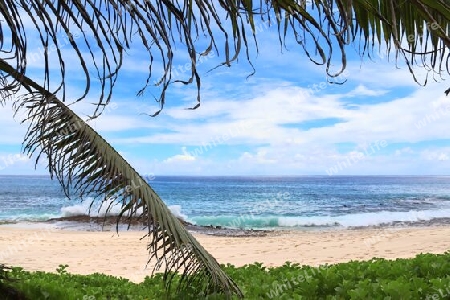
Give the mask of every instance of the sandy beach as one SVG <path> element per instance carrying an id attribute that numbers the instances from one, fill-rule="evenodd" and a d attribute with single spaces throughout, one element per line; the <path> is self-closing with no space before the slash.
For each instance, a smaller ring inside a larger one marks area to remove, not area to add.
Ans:
<path id="1" fill-rule="evenodd" d="M 364 229 L 321 231 L 279 231 L 270 233 L 263 237 L 224 237 L 212 236 L 196 233 L 194 234 L 204 247 L 221 263 L 229 263 L 239 266 L 259 261 L 266 266 L 279 266 L 287 261 L 303 264 L 314 265 L 329 264 L 354 260 L 367 260 L 377 256 L 390 259 L 412 257 L 420 253 L 443 253 L 450 249 L 450 226 L 435 226 L 437 227 Z M 124 231 L 117 234 L 113 231 L 93 232 L 56 229 L 50 226 L 41 227 L 1 225 L 0 230 L 0 262 L 12 266 L 20 266 L 27 270 L 36 270 L 54 272 L 60 264 L 69 264 L 68 272 L 79 274 L 90 274 L 96 272 L 124 277 L 136 282 L 142 281 L 145 276 L 151 274 L 151 269 L 144 269 L 149 255 L 146 249 L 146 240 L 140 240 L 144 232 L 132 231 Z"/>

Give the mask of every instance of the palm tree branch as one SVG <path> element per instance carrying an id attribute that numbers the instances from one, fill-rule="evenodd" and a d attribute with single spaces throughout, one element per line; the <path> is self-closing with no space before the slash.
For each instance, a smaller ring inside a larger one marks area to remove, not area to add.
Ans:
<path id="1" fill-rule="evenodd" d="M 122 218 L 137 217 L 144 221 L 148 231 L 145 236 L 149 239 L 148 249 L 150 253 L 149 263 L 155 261 L 154 271 L 164 267 L 164 278 L 169 289 L 174 272 L 182 272 L 178 288 L 180 291 L 197 281 L 204 293 L 221 292 L 230 297 L 234 295 L 243 296 L 238 287 L 223 271 L 217 262 L 184 227 L 168 208 L 144 178 L 108 143 L 94 130 L 53 94 L 26 76 L 18 73 L 4 60 L 0 59 L 0 70 L 9 73 L 25 87 L 29 92 L 18 97 L 14 104 L 15 110 L 26 109 L 27 115 L 22 122 L 30 123 L 24 141 L 24 152 L 29 155 L 33 153 L 48 160 L 47 166 L 52 178 L 56 177 L 68 197 L 75 195 L 82 198 L 93 197 L 92 204 L 100 200 L 109 212 L 112 207 L 118 205 L 121 209 L 117 222 Z"/>
<path id="2" fill-rule="evenodd" d="M 82 94 L 74 98 L 78 101 L 83 100 L 94 87 L 100 91 L 97 106 L 91 117 L 97 117 L 110 101 L 113 88 L 122 65 L 123 52 L 131 47 L 133 42 L 143 45 L 148 55 L 148 73 L 143 86 L 136 94 L 144 96 L 149 86 L 159 87 L 160 95 L 156 99 L 161 108 L 152 115 L 157 115 L 164 106 L 166 92 L 171 83 L 196 84 L 198 108 L 200 101 L 201 77 L 198 71 L 199 58 L 213 50 L 224 55 L 224 61 L 216 66 L 229 66 L 238 59 L 242 51 L 252 68 L 250 34 L 258 53 L 257 34 L 263 24 L 277 25 L 280 44 L 286 46 L 287 37 L 291 35 L 312 62 L 324 66 L 329 77 L 337 77 L 347 66 L 346 47 L 351 43 L 359 43 L 362 56 L 366 54 L 369 47 L 385 45 L 388 52 L 394 51 L 396 59 L 404 59 L 414 76 L 413 65 L 419 61 L 426 68 L 440 74 L 445 70 L 449 72 L 448 57 L 450 17 L 449 0 L 419 0 L 405 1 L 383 0 L 316 0 L 308 3 L 302 0 L 274 0 L 270 1 L 234 0 L 144 1 L 110 0 L 59 1 L 49 0 L 6 0 L 0 2 L 0 13 L 5 21 L 0 23 L 0 28 L 4 34 L 0 46 L 0 56 L 22 74 L 26 74 L 29 59 L 26 30 L 34 31 L 24 25 L 23 20 L 29 18 L 42 45 L 47 49 L 44 53 L 44 81 L 41 85 L 49 90 L 50 84 L 55 87 L 51 92 L 65 102 L 66 94 L 66 51 L 73 50 L 83 70 L 85 86 Z M 174 49 L 180 41 L 184 45 L 192 70 L 187 78 L 173 78 Z M 60 64 L 59 84 L 55 78 L 50 82 L 50 59 L 48 49 L 54 45 L 56 51 L 56 59 Z M 153 63 L 157 60 L 162 62 L 162 72 L 155 81 L 151 79 L 155 75 Z M 200 35 L 209 41 L 205 47 L 197 42 Z M 61 45 L 58 34 L 68 38 L 68 45 Z M 21 84 L 12 80 L 8 89 L 17 89 Z M 74 31 L 81 32 L 78 40 L 71 37 Z M 92 64 L 96 73 L 93 78 L 88 71 Z M 223 48 L 218 47 L 218 41 L 223 42 Z M 428 28 L 430 24 L 435 24 L 437 28 Z M 10 38 L 11 43 L 4 42 Z"/>

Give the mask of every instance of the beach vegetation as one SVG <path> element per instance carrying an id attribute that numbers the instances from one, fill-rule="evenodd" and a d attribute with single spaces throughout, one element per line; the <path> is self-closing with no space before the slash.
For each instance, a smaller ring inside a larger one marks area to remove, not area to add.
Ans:
<path id="1" fill-rule="evenodd" d="M 450 294 L 450 251 L 443 254 L 420 254 L 413 258 L 391 260 L 380 258 L 374 258 L 368 261 L 353 261 L 314 267 L 286 262 L 283 266 L 275 267 L 266 267 L 259 263 L 236 267 L 229 264 L 221 266 L 225 273 L 240 286 L 245 298 L 250 299 L 388 299 L 403 299 L 407 300 L 422 299 L 447 299 Z M 44 300 L 54 300 L 65 299 L 69 300 L 132 299 L 226 299 L 226 295 L 214 293 L 203 293 L 192 287 L 188 287 L 182 291 L 166 291 L 163 274 L 159 273 L 146 277 L 142 283 L 134 283 L 126 279 L 102 274 L 82 275 L 70 274 L 70 266 L 60 266 L 57 273 L 35 272 L 27 272 L 20 268 L 13 268 L 10 277 L 17 279 L 11 285 L 25 294 L 29 299 Z M 173 280 L 176 284 L 182 278 L 178 274 L 173 274 Z"/>
<path id="2" fill-rule="evenodd" d="M 24 300 L 28 298 L 20 291 L 12 286 L 12 281 L 13 283 L 14 279 L 12 279 L 10 275 L 12 269 L 2 264 L 0 264 L 0 293 L 1 299 L 8 300 Z"/>
<path id="3" fill-rule="evenodd" d="M 147 60 L 148 74 L 144 75 L 142 88 L 135 92 L 140 96 L 145 95 L 150 85 L 159 88 L 159 96 L 155 97 L 158 107 L 150 116 L 157 116 L 165 106 L 168 87 L 175 83 L 196 85 L 197 93 L 190 110 L 200 107 L 201 78 L 197 67 L 209 57 L 224 57 L 218 66 L 229 67 L 240 58 L 245 58 L 253 69 L 250 53 L 257 45 L 258 36 L 270 27 L 277 28 L 279 41 L 282 47 L 286 47 L 286 41 L 291 41 L 314 63 L 323 66 L 328 80 L 338 83 L 347 66 L 347 48 L 369 58 L 374 49 L 385 48 L 387 54 L 405 62 L 414 81 L 418 82 L 413 66 L 417 64 L 437 76 L 450 69 L 449 52 L 450 5 L 446 0 L 396 1 L 392 0 L 254 1 L 149 1 L 108 0 L 94 1 L 6 0 L 0 2 L 0 100 L 2 104 L 13 101 L 17 114 L 24 116 L 22 120 L 28 127 L 23 146 L 25 154 L 45 163 L 52 178 L 56 178 L 69 198 L 73 196 L 93 199 L 105 204 L 110 209 L 112 204 L 121 206 L 120 220 L 139 216 L 147 228 L 148 248 L 156 269 L 165 269 L 162 278 L 167 290 L 176 283 L 178 290 L 223 294 L 227 297 L 241 296 L 241 291 L 234 281 L 184 227 L 140 174 L 105 140 L 84 120 L 71 109 L 71 105 L 80 101 L 95 102 L 89 120 L 99 117 L 109 104 L 122 67 L 124 55 L 135 45 L 143 47 Z M 56 294 L 64 299 L 72 293 L 69 285 L 64 292 L 55 283 L 40 289 L 48 279 L 33 290 L 32 285 L 25 286 L 33 293 Z M 81 94 L 75 96 L 68 91 L 75 88 L 66 68 L 69 64 L 81 66 L 76 82 Z M 43 62 L 42 72 L 29 72 L 29 62 Z M 174 54 L 188 58 L 183 68 L 176 68 Z M 314 277 L 304 289 L 312 291 L 319 279 Z M 288 279 L 279 290 L 286 291 L 292 283 Z M 33 52 L 30 37 L 41 46 Z M 101 293 L 92 291 L 95 298 Z M 67 274 L 61 274 L 63 280 Z"/>

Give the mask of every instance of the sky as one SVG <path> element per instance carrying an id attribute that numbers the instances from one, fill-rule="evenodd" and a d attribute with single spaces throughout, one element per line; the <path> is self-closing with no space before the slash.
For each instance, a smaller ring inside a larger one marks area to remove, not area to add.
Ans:
<path id="1" fill-rule="evenodd" d="M 201 105 L 197 110 L 186 110 L 196 104 L 196 86 L 171 85 L 167 95 L 166 106 L 160 115 L 154 118 L 148 117 L 159 108 L 154 100 L 159 90 L 151 90 L 141 97 L 135 95 L 144 84 L 148 73 L 148 58 L 138 49 L 128 51 L 112 101 L 101 117 L 89 123 L 142 174 L 154 176 L 173 175 L 277 175 L 299 176 L 304 175 L 337 176 L 342 175 L 448 175 L 450 167 L 450 132 L 449 128 L 450 100 L 444 93 L 450 84 L 444 80 L 429 80 L 425 87 L 416 84 L 406 66 L 387 59 L 384 52 L 375 54 L 371 59 L 362 59 L 353 47 L 347 47 L 348 66 L 339 79 L 346 80 L 343 85 L 328 84 L 324 66 L 313 65 L 299 48 L 288 42 L 288 49 L 280 49 L 275 27 L 258 32 L 259 53 L 252 49 L 250 56 L 257 73 L 247 79 L 252 70 L 244 57 L 230 67 L 223 67 L 207 72 L 222 61 L 223 57 L 212 54 L 204 59 L 199 67 L 202 80 Z M 44 162 L 35 166 L 35 160 L 24 155 L 21 151 L 22 142 L 27 128 L 26 124 L 20 124 L 20 114 L 14 118 L 10 102 L 0 109 L 0 175 L 34 175 L 47 174 Z M 73 109 L 84 117 L 93 112 L 94 93 Z M 175 67 L 180 77 L 188 79 L 189 71 L 184 66 L 182 46 L 180 46 Z M 42 59 L 30 60 L 29 74 L 39 77 L 43 64 Z M 75 78 L 68 87 L 70 93 L 77 94 L 83 87 Z M 39 46 L 30 36 L 30 53 L 39 53 Z M 68 69 L 74 77 L 80 70 L 68 63 Z M 426 72 L 418 67 L 416 75 L 423 80 Z"/>

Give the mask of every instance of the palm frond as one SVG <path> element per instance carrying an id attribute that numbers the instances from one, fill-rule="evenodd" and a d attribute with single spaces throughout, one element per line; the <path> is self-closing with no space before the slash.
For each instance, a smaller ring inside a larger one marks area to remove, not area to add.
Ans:
<path id="1" fill-rule="evenodd" d="M 221 292 L 230 297 L 233 295 L 242 296 L 238 287 L 223 271 L 217 262 L 196 240 L 170 211 L 157 194 L 123 157 L 94 130 L 63 103 L 53 95 L 22 74 L 21 83 L 30 92 L 19 97 L 14 104 L 16 110 L 25 109 L 27 114 L 23 122 L 30 123 L 24 142 L 24 152 L 37 157 L 36 164 L 40 158 L 48 160 L 48 169 L 51 175 L 59 180 L 67 196 L 93 197 L 95 201 L 102 201 L 109 211 L 113 205 L 119 205 L 122 209 L 117 219 L 138 216 L 144 221 L 148 231 L 150 260 L 155 262 L 154 271 L 164 267 L 164 278 L 169 286 L 176 271 L 182 275 L 178 287 L 181 291 L 188 286 L 194 285 L 206 293 Z M 4 61 L 0 60 L 0 69 L 4 70 L 10 68 Z"/>
<path id="2" fill-rule="evenodd" d="M 18 74 L 26 74 L 31 55 L 28 51 L 28 37 L 36 37 L 45 50 L 43 54 L 44 69 L 42 86 L 50 90 L 50 83 L 55 88 L 51 92 L 66 102 L 66 63 L 75 63 L 73 57 L 77 58 L 84 74 L 85 89 L 76 101 L 83 100 L 94 86 L 100 90 L 97 106 L 91 117 L 96 117 L 110 100 L 125 51 L 135 44 L 143 46 L 147 50 L 149 72 L 143 87 L 138 91 L 138 95 L 143 95 L 149 85 L 160 86 L 160 95 L 157 99 L 162 109 L 166 100 L 166 91 L 173 82 L 196 85 L 198 91 L 197 99 L 199 107 L 201 79 L 197 69 L 199 60 L 211 51 L 224 55 L 220 65 L 229 66 L 243 54 L 251 64 L 250 51 L 253 41 L 257 48 L 257 34 L 262 25 L 272 25 L 278 28 L 279 42 L 284 46 L 286 41 L 294 40 L 312 62 L 324 66 L 329 77 L 337 77 L 347 66 L 346 46 L 355 43 L 361 55 L 368 55 L 375 45 L 382 45 L 399 60 L 404 60 L 409 67 L 415 81 L 413 66 L 417 64 L 440 75 L 445 71 L 449 72 L 449 36 L 450 0 L 414 0 L 408 1 L 386 0 L 274 0 L 270 1 L 236 0 L 185 0 L 181 1 L 125 0 L 86 0 L 82 1 L 30 0 L 0 0 L 0 57 L 13 66 Z M 185 78 L 172 78 L 175 46 L 182 43 L 191 65 L 190 75 Z M 55 56 L 60 66 L 59 82 L 50 75 L 50 56 Z M 162 75 L 155 79 L 154 60 L 162 63 Z M 8 89 L 17 90 L 21 82 L 15 79 L 9 82 Z M 70 49 L 73 55 L 69 58 L 64 54 Z M 9 74 L 2 74 L 8 80 Z"/>
<path id="3" fill-rule="evenodd" d="M 415 75 L 413 67 L 415 65 L 440 76 L 443 71 L 449 72 L 449 54 L 450 40 L 449 36 L 450 20 L 450 0 L 430 0 L 397 1 L 391 0 L 386 1 L 370 0 L 359 0 L 352 2 L 353 11 L 352 16 L 354 21 L 349 23 L 353 39 L 360 38 L 364 44 L 361 49 L 363 53 L 377 46 L 386 45 L 388 54 L 394 52 L 397 61 L 400 57 L 405 62 L 415 81 L 419 83 Z"/>

